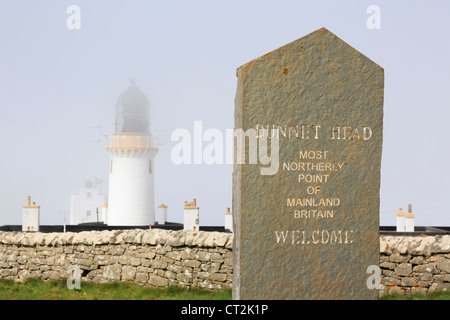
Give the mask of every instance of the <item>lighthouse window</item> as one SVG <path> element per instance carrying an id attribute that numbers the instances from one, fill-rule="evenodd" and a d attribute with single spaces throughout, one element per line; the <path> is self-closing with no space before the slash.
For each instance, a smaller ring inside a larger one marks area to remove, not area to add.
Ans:
<path id="1" fill-rule="evenodd" d="M 91 211 L 87 210 L 89 211 L 86 211 L 86 215 L 89 216 L 91 215 Z"/>
<path id="2" fill-rule="evenodd" d="M 110 165 L 110 173 L 112 173 L 113 167 L 113 160 L 111 160 Z"/>
<path id="3" fill-rule="evenodd" d="M 152 173 L 152 162 L 153 161 L 149 160 L 149 173 Z"/>

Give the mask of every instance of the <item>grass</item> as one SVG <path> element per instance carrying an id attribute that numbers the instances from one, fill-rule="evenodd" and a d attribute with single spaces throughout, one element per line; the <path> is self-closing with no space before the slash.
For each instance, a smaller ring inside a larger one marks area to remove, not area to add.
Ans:
<path id="1" fill-rule="evenodd" d="M 59 281 L 44 281 L 36 279 L 31 279 L 24 282 L 15 282 L 11 280 L 0 280 L 0 300 L 231 300 L 231 289 L 215 291 L 197 288 L 184 288 L 173 286 L 162 288 L 150 288 L 127 282 L 121 282 L 100 284 L 96 283 L 86 282 L 81 283 L 80 289 L 68 289 L 65 280 Z"/>
<path id="2" fill-rule="evenodd" d="M 131 282 L 118 282 L 101 284 L 89 282 L 82 282 L 80 288 L 71 290 L 67 288 L 66 280 L 56 281 L 44 281 L 37 279 L 31 279 L 24 282 L 17 282 L 10 280 L 0 280 L 0 300 L 231 300 L 232 296 L 231 289 L 217 290 L 209 290 L 197 288 L 184 288 L 173 286 L 162 288 L 151 288 L 140 286 Z M 440 292 L 430 292 L 426 294 L 391 294 L 382 296 L 379 300 L 450 300 L 450 291 L 444 291 Z"/>
<path id="3" fill-rule="evenodd" d="M 411 294 L 392 294 L 384 295 L 379 299 L 382 300 L 450 300 L 450 291 L 446 290 L 448 291 L 441 291 L 431 292 L 424 294 L 417 293 Z"/>

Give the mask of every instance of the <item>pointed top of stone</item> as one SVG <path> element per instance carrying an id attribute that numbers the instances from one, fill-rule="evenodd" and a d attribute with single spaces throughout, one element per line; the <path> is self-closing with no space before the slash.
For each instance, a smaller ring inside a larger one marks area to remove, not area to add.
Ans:
<path id="1" fill-rule="evenodd" d="M 349 44 L 324 27 L 323 27 L 313 32 L 267 53 L 253 60 L 246 63 L 237 69 L 241 69 L 244 74 L 250 70 L 257 61 L 269 59 L 270 57 L 285 53 L 286 53 L 292 49 L 298 50 L 298 54 L 318 54 L 323 53 L 326 51 L 338 54 L 339 52 L 346 51 L 346 55 L 341 56 L 341 58 L 352 58 L 352 55 L 359 55 L 370 61 L 379 67 L 384 72 L 383 68 Z M 332 51 L 329 46 L 335 46 Z"/>

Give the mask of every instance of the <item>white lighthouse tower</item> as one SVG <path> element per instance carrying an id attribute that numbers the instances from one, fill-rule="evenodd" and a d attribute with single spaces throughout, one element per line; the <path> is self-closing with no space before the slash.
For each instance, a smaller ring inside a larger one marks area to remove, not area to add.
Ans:
<path id="1" fill-rule="evenodd" d="M 125 92 L 120 95 L 116 108 L 116 118 L 115 133 L 108 137 L 108 144 L 107 148 L 110 158 L 109 193 L 107 224 L 113 226 L 146 226 L 154 224 L 155 218 L 154 195 L 154 165 L 153 160 L 158 151 L 157 142 L 150 133 L 149 116 L 149 103 L 147 98 L 136 86 L 132 80 L 131 84 Z"/>

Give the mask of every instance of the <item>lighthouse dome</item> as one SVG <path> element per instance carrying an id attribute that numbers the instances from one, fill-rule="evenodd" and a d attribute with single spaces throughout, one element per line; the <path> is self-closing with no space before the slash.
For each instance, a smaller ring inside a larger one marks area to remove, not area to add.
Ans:
<path id="1" fill-rule="evenodd" d="M 149 133 L 149 111 L 150 105 L 147 96 L 135 85 L 134 81 L 130 81 L 130 86 L 119 96 L 116 107 L 116 132 L 126 132 Z"/>

